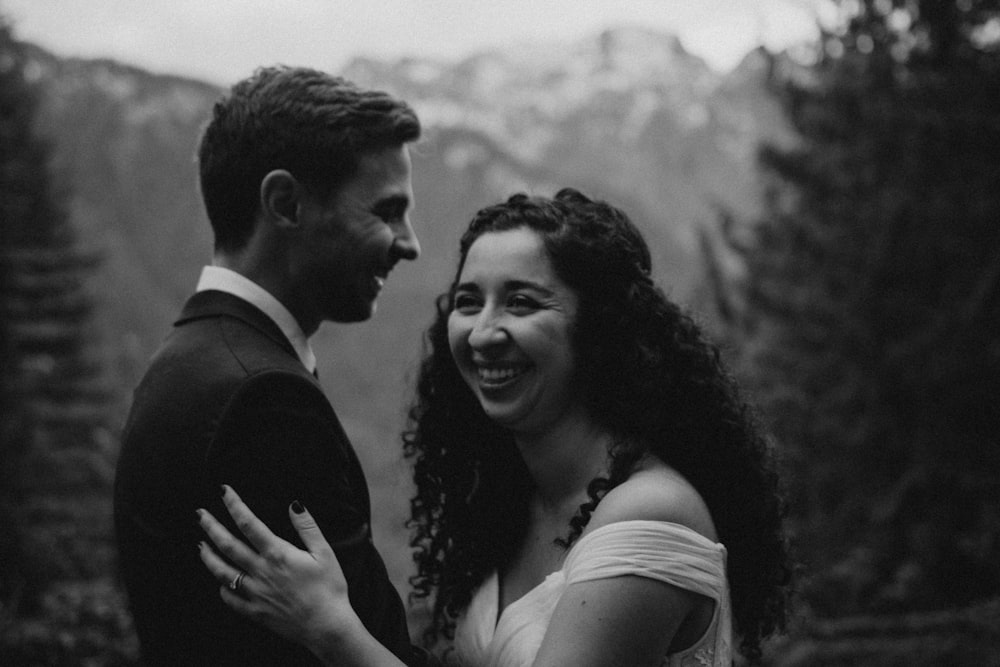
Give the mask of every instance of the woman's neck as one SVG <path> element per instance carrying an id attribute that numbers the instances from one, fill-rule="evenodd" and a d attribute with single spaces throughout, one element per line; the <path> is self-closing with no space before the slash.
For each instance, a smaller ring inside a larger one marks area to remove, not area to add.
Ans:
<path id="1" fill-rule="evenodd" d="M 564 419 L 545 432 L 529 434 L 517 434 L 515 438 L 522 457 L 535 484 L 537 509 L 548 514 L 563 514 L 571 507 L 573 514 L 586 493 L 587 486 L 595 477 L 607 475 L 608 447 L 611 441 L 610 436 L 584 416 L 573 419 Z"/>

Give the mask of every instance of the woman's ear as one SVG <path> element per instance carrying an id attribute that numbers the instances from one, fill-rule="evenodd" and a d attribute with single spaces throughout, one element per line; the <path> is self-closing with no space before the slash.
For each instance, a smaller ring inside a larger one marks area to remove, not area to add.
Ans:
<path id="1" fill-rule="evenodd" d="M 293 175 L 284 170 L 273 170 L 262 179 L 260 189 L 261 209 L 266 220 L 280 228 L 296 227 L 299 223 L 298 214 L 300 201 L 303 189 Z"/>

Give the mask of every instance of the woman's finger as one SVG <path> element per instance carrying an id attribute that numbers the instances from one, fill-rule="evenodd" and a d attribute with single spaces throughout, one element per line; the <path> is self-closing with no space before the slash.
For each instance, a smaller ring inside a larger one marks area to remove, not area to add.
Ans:
<path id="1" fill-rule="evenodd" d="M 198 509 L 199 524 L 208 537 L 218 550 L 230 561 L 243 570 L 253 570 L 259 556 L 247 545 L 233 536 L 211 513 L 203 509 Z"/>
<path id="2" fill-rule="evenodd" d="M 301 538 L 307 550 L 314 556 L 325 556 L 333 553 L 332 549 L 312 516 L 301 502 L 296 500 L 289 507 L 289 514 L 291 521 Z"/>
<path id="3" fill-rule="evenodd" d="M 236 611 L 244 615 L 254 618 L 258 615 L 251 601 L 243 597 L 232 591 L 227 587 L 224 586 L 220 588 L 220 595 L 225 604 L 232 608 Z"/>
<path id="4" fill-rule="evenodd" d="M 259 553 L 265 553 L 286 546 L 292 546 L 277 536 L 260 520 L 256 516 L 241 499 L 234 489 L 226 485 L 222 485 L 223 491 L 223 501 L 229 513 L 242 533 Z"/>
<path id="5" fill-rule="evenodd" d="M 258 588 L 258 582 L 246 572 L 235 568 L 230 565 L 217 554 L 206 543 L 202 542 L 199 545 L 199 555 L 203 563 L 210 572 L 220 584 L 220 592 L 224 600 L 231 606 L 246 613 L 252 610 L 244 604 L 253 600 Z M 242 604 L 235 604 L 236 599 Z"/>
<path id="6" fill-rule="evenodd" d="M 217 554 L 208 544 L 201 542 L 199 545 L 199 557 L 209 571 L 219 583 L 228 585 L 230 582 L 234 581 L 241 571 L 230 565 Z"/>

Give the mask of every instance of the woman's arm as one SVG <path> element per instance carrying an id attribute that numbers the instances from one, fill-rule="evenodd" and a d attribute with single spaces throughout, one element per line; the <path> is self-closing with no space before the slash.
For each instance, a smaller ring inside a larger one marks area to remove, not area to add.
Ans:
<path id="1" fill-rule="evenodd" d="M 551 667 L 570 664 L 581 667 L 603 667 L 609 665 L 660 666 L 667 653 L 693 645 L 710 625 L 715 605 L 713 599 L 655 578 L 627 574 L 606 578 L 580 581 L 569 585 L 555 608 L 533 667 Z M 639 519 L 684 525 L 714 541 L 715 533 L 707 508 L 692 486 L 661 464 L 653 464 L 651 468 L 638 472 L 606 495 L 592 517 L 587 529 L 592 530 L 614 523 Z"/>
<path id="2" fill-rule="evenodd" d="M 568 665 L 583 667 L 602 667 L 612 665 L 648 666 L 652 667 L 661 665 L 682 622 L 692 609 L 700 596 L 660 581 L 636 576 L 622 576 L 613 578 L 571 584 L 557 604 L 532 667 L 554 667 Z"/>
<path id="3" fill-rule="evenodd" d="M 223 601 L 230 607 L 289 639 L 307 647 L 326 664 L 363 667 L 402 666 L 402 662 L 368 633 L 349 603 L 347 585 L 336 556 L 308 511 L 296 501 L 289 509 L 289 515 L 307 550 L 302 550 L 274 535 L 249 509 L 231 488 L 224 486 L 223 503 L 252 547 L 237 539 L 206 510 L 198 510 L 199 523 L 225 560 L 206 543 L 199 544 L 199 553 L 203 562 L 222 585 L 220 590 Z"/>

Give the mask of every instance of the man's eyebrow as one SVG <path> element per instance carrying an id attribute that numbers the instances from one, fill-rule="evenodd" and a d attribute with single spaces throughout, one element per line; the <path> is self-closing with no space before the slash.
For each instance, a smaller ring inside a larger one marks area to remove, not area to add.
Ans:
<path id="1" fill-rule="evenodd" d="M 399 214 L 406 211 L 410 204 L 410 200 L 408 196 L 400 194 L 398 195 L 392 195 L 377 201 L 374 205 L 372 211 L 385 214 Z"/>

